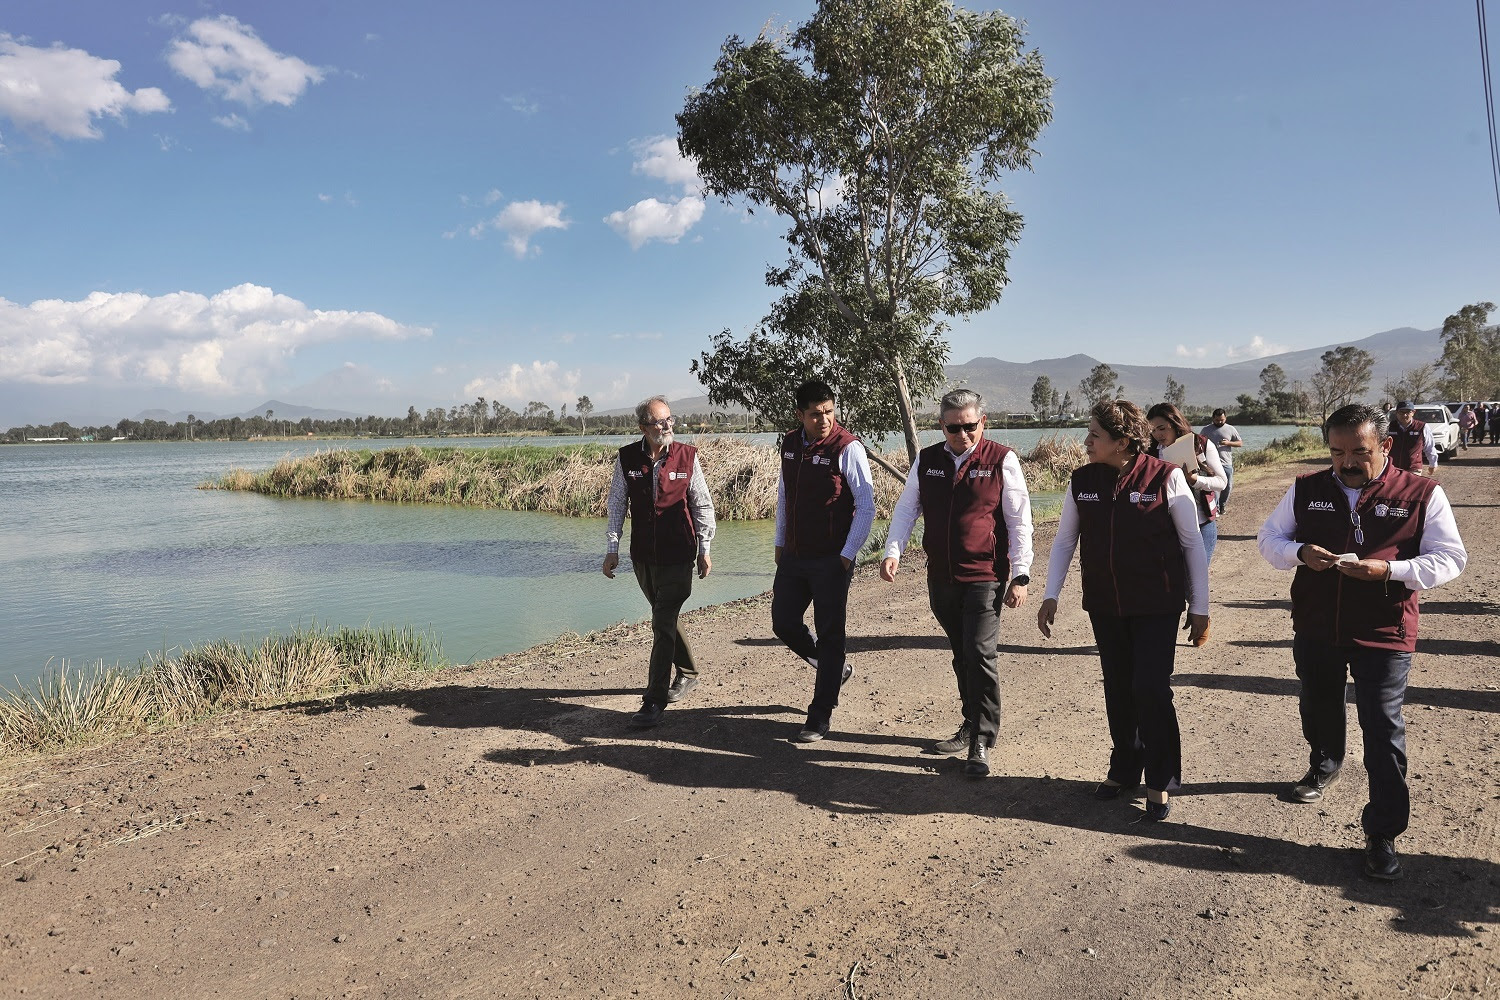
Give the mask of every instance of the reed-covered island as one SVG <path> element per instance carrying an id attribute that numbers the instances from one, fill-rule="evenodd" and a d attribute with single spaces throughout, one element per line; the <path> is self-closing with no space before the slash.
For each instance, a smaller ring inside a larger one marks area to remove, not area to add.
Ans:
<path id="1" fill-rule="evenodd" d="M 340 449 L 285 459 L 261 473 L 234 468 L 219 479 L 201 484 L 201 488 L 251 491 L 273 496 L 462 505 L 587 517 L 605 517 L 607 495 L 617 448 L 612 446 L 587 444 L 558 447 L 530 446 L 487 448 L 407 447 L 373 451 Z M 695 441 L 719 519 L 753 520 L 774 517 L 780 461 L 777 448 L 727 437 L 709 437 Z M 1073 469 L 1087 461 L 1080 440 L 1061 436 L 1045 438 L 1021 458 L 1030 490 L 1040 492 L 1059 491 Z M 903 485 L 895 477 L 876 467 L 873 471 L 878 516 L 888 517 Z M 884 459 L 903 471 L 908 465 L 905 453 L 885 453 Z"/>

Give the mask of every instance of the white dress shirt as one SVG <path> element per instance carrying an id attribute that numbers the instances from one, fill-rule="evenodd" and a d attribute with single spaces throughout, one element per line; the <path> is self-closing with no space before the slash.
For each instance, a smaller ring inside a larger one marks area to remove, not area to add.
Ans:
<path id="1" fill-rule="evenodd" d="M 1390 560 L 1391 579 L 1401 582 L 1413 591 L 1427 590 L 1451 581 L 1460 575 L 1467 563 L 1467 552 L 1459 535 L 1451 506 L 1441 486 L 1435 486 L 1427 505 L 1417 556 L 1410 560 Z M 1303 544 L 1295 540 L 1297 525 L 1294 506 L 1295 484 L 1285 494 L 1258 532 L 1258 548 L 1265 560 L 1278 570 L 1293 570 L 1302 564 L 1297 555 Z M 1348 488 L 1340 479 L 1338 484 L 1353 511 L 1362 490 Z M 1334 475 L 1331 469 L 1325 474 Z"/>
<path id="2" fill-rule="evenodd" d="M 1029 575 L 1034 558 L 1032 535 L 1033 531 L 1029 495 L 1020 461 L 1014 451 L 1008 451 L 1002 462 L 1001 510 L 1007 533 L 1011 577 Z M 915 467 L 908 476 L 892 514 L 884 557 L 899 559 L 907 545 L 920 512 L 920 475 Z M 955 454 L 945 443 L 944 447 L 953 458 L 956 469 L 961 467 L 978 445 L 973 446 L 961 454 Z"/>
<path id="3" fill-rule="evenodd" d="M 1188 580 L 1188 609 L 1190 613 L 1208 615 L 1209 609 L 1208 565 L 1199 526 L 1197 501 L 1180 468 L 1174 468 L 1168 478 L 1166 491 L 1168 507 L 1184 557 Z M 1078 543 L 1080 525 L 1077 505 L 1071 487 L 1065 495 L 1059 524 L 1049 557 L 1047 586 L 1044 599 L 1056 600 L 1061 592 Z"/>

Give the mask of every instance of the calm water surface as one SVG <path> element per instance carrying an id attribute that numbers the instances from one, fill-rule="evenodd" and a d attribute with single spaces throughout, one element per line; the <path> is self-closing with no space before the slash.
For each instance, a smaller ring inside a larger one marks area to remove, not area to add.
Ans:
<path id="1" fill-rule="evenodd" d="M 51 663 L 135 662 L 144 655 L 223 637 L 254 639 L 298 625 L 414 625 L 436 631 L 450 660 L 464 662 L 526 648 L 570 630 L 581 632 L 646 616 L 645 602 L 628 570 L 609 582 L 597 571 L 604 549 L 603 520 L 436 506 L 283 499 L 194 488 L 231 468 L 266 469 L 284 456 L 340 447 L 382 447 L 411 444 L 512 445 L 513 439 L 433 441 L 121 443 L 0 446 L 0 601 L 8 611 L 0 628 L 0 682 L 31 681 Z M 771 585 L 772 523 L 724 521 L 713 546 L 714 571 L 707 581 L 696 581 L 690 608 L 762 593 Z M 1244 429 L 1249 448 L 1287 432 L 1289 428 Z M 992 433 L 993 438 L 1029 448 L 1041 431 Z M 539 444 L 569 444 L 579 439 L 541 438 Z M 588 441 L 619 444 L 631 439 L 594 437 Z"/>

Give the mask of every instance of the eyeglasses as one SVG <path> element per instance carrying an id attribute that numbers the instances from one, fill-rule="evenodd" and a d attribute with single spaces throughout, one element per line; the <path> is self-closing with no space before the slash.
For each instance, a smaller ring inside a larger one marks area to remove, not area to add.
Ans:
<path id="1" fill-rule="evenodd" d="M 1364 544 L 1364 537 L 1361 528 L 1361 522 L 1359 514 L 1355 511 L 1351 510 L 1351 520 L 1354 530 L 1354 539 L 1356 544 Z"/>
<path id="2" fill-rule="evenodd" d="M 669 430 L 675 425 L 675 417 L 670 416 L 661 420 L 648 420 L 642 421 L 641 427 L 652 426 L 662 430 Z"/>
<path id="3" fill-rule="evenodd" d="M 961 432 L 968 433 L 972 433 L 980 427 L 980 422 L 975 422 L 944 424 L 943 426 L 947 433 L 953 434 L 957 434 Z"/>

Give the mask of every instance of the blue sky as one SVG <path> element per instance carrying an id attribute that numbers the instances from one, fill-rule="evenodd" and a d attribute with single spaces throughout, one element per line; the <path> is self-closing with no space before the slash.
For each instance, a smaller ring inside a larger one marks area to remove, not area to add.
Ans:
<path id="1" fill-rule="evenodd" d="M 265 2 L 164 6 L 159 3 L 8 0 L 0 23 L 0 426 L 59 418 L 114 421 L 149 406 L 226 413 L 272 398 L 384 415 L 485 397 L 558 406 L 587 393 L 601 410 L 656 393 L 697 394 L 687 366 L 717 330 L 747 331 L 766 310 L 765 263 L 782 260 L 777 220 L 701 198 L 671 139 L 686 90 L 706 81 L 723 38 L 807 17 L 811 3 L 558 0 L 548 3 Z M 1042 137 L 1035 169 L 1002 185 L 1027 220 L 1002 303 L 952 330 L 952 360 L 984 355 L 1024 361 L 1083 352 L 1116 363 L 1209 366 L 1411 326 L 1431 329 L 1465 303 L 1500 297 L 1500 224 L 1490 172 L 1474 10 L 1471 5 L 1357 2 L 1152 3 L 1029 0 L 1002 8 L 1023 19 L 1055 82 L 1055 120 Z"/>

